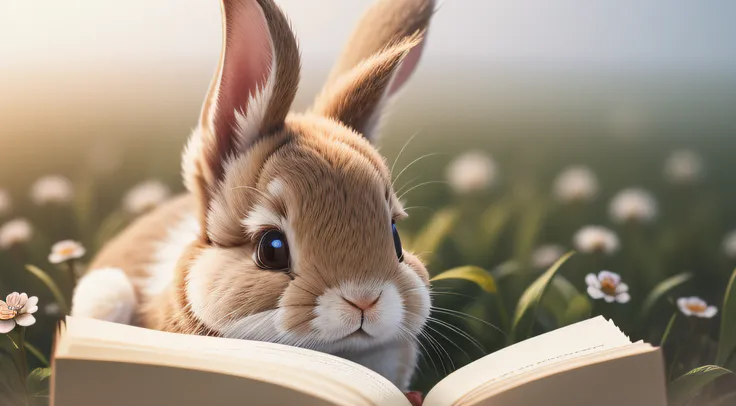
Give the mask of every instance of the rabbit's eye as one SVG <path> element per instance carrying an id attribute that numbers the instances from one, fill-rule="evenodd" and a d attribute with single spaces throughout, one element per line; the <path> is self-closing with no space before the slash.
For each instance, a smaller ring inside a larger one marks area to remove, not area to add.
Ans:
<path id="1" fill-rule="evenodd" d="M 399 260 L 399 262 L 403 262 L 403 251 L 399 234 L 395 223 L 392 219 L 391 227 L 392 225 L 392 229 L 394 244 L 396 254 Z"/>
<path id="2" fill-rule="evenodd" d="M 255 256 L 256 264 L 263 269 L 283 271 L 288 271 L 290 258 L 288 244 L 285 236 L 280 230 L 269 230 L 262 235 L 259 242 Z"/>

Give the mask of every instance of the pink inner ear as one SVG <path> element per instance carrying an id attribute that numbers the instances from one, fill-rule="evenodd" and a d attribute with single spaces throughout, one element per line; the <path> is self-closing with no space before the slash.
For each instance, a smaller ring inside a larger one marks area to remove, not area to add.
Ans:
<path id="1" fill-rule="evenodd" d="M 394 94 L 409 78 L 415 69 L 419 61 L 425 45 L 425 40 L 423 40 L 409 52 L 404 59 L 398 71 L 395 76 L 388 94 L 389 97 Z"/>
<path id="2" fill-rule="evenodd" d="M 225 0 L 224 4 L 225 24 L 225 37 L 224 58 L 222 62 L 222 69 L 216 95 L 217 100 L 212 119 L 216 136 L 220 142 L 229 142 L 235 122 L 235 109 L 247 114 L 247 105 L 249 97 L 264 87 L 268 78 L 272 63 L 272 43 L 268 27 L 262 10 L 255 0 Z"/>

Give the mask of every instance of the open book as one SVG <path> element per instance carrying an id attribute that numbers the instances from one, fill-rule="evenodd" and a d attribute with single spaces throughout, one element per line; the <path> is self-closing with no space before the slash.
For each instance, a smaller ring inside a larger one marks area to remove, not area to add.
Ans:
<path id="1" fill-rule="evenodd" d="M 57 336 L 53 357 L 51 389 L 51 406 L 86 406 L 171 405 L 184 406 L 219 405 L 386 405 L 409 406 L 409 402 L 401 391 L 381 376 L 364 367 L 337 357 L 313 351 L 271 343 L 169 333 L 89 319 L 67 317 Z M 660 349 L 641 342 L 633 343 L 610 321 L 597 317 L 526 340 L 486 356 L 450 374 L 426 394 L 424 406 L 491 405 L 496 406 L 529 405 L 605 406 L 632 405 L 666 406 L 663 362 Z"/>

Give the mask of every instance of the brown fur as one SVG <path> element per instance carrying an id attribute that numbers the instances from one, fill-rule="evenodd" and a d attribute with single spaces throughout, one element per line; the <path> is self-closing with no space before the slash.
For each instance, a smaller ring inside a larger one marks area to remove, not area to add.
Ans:
<path id="1" fill-rule="evenodd" d="M 224 42 L 220 63 L 203 106 L 199 126 L 193 133 L 183 157 L 183 176 L 190 194 L 175 199 L 135 222 L 101 251 L 91 267 L 116 267 L 126 272 L 140 300 L 134 322 L 146 327 L 182 333 L 213 335 L 270 340 L 360 356 L 384 346 L 385 351 L 400 351 L 387 359 L 388 364 L 374 367 L 404 388 L 416 362 L 415 338 L 400 334 L 418 335 L 429 312 L 428 273 L 420 261 L 407 251 L 400 262 L 394 249 L 391 222 L 406 217 L 392 187 L 390 170 L 370 141 L 386 100 L 406 80 L 416 62 L 401 65 L 420 51 L 433 4 L 431 0 L 382 0 L 368 12 L 353 37 L 356 46 L 348 47 L 312 110 L 306 114 L 287 114 L 299 80 L 299 54 L 287 20 L 272 0 L 223 0 Z M 173 280 L 161 294 L 147 299 L 142 293 L 155 259 L 157 246 L 185 216 L 197 217 L 202 232 L 184 248 L 177 262 Z M 292 262 L 287 272 L 261 269 L 252 258 L 263 230 L 276 227 L 286 234 Z M 382 319 L 395 317 L 392 336 L 353 339 L 330 321 L 330 312 L 339 312 L 354 321 L 357 302 L 377 305 L 360 312 L 360 329 L 365 318 L 380 336 Z M 319 300 L 336 300 L 328 308 Z"/>
<path id="2" fill-rule="evenodd" d="M 361 20 L 347 41 L 343 52 L 333 68 L 326 83 L 325 87 L 329 87 L 345 73 L 351 70 L 362 61 L 382 50 L 386 45 L 411 36 L 418 32 L 427 29 L 431 17 L 434 11 L 434 0 L 380 0 L 373 3 L 364 14 Z"/>

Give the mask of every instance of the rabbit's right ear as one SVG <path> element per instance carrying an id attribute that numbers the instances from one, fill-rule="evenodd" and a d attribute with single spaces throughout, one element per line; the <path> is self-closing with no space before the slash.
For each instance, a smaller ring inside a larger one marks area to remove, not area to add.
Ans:
<path id="1" fill-rule="evenodd" d="M 213 192 L 222 178 L 227 159 L 246 150 L 256 141 L 273 133 L 282 127 L 296 93 L 299 78 L 300 60 L 297 45 L 287 19 L 272 0 L 222 0 L 223 42 L 219 64 L 203 106 L 198 126 L 193 133 L 184 152 L 182 166 L 184 181 L 187 189 L 197 197 L 201 207 L 199 215 L 202 230 L 206 230 L 205 218 Z"/>
<path id="2" fill-rule="evenodd" d="M 316 99 L 312 109 L 314 113 L 338 120 L 373 142 L 376 137 L 376 128 L 386 103 L 406 82 L 416 67 L 423 50 L 430 20 L 434 12 L 435 0 L 377 0 L 363 15 L 332 71 L 322 91 Z"/>

